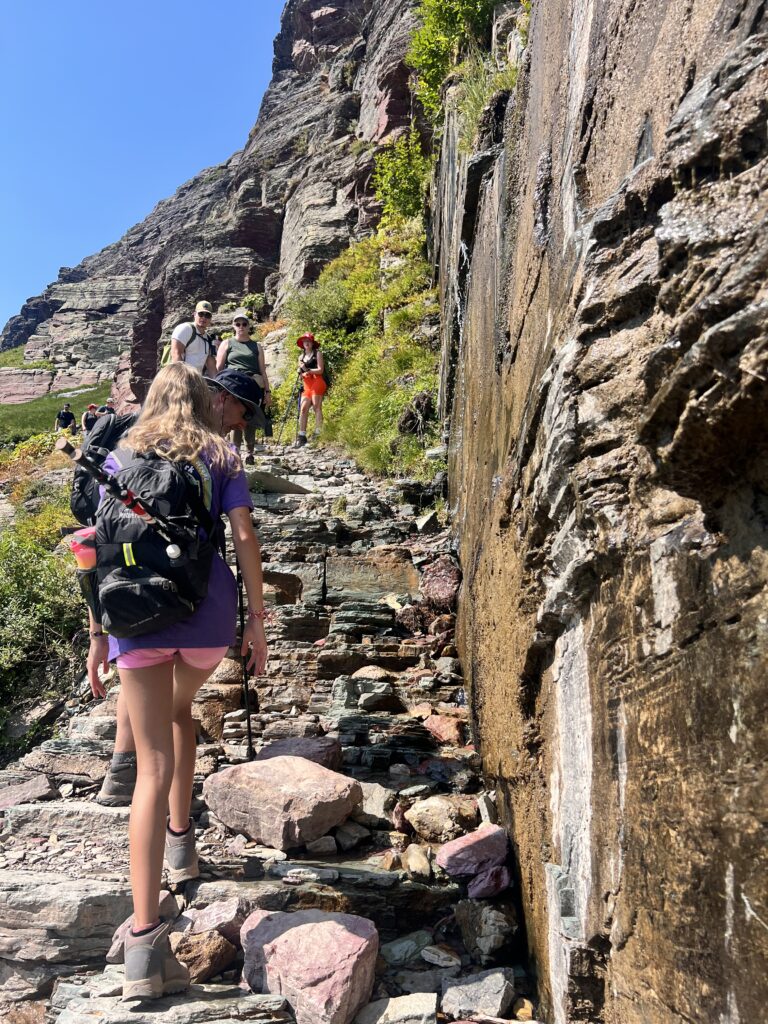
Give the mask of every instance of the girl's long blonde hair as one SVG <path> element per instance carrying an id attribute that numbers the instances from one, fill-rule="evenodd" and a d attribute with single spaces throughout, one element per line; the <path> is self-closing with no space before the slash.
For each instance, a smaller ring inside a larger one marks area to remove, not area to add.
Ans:
<path id="1" fill-rule="evenodd" d="M 231 472 L 237 469 L 237 461 L 231 448 L 217 431 L 211 395 L 200 371 L 179 361 L 167 365 L 158 372 L 151 385 L 137 423 L 127 434 L 125 444 L 135 451 L 141 453 L 153 450 L 163 457 L 173 461 L 191 461 L 204 453 L 211 464 Z"/>

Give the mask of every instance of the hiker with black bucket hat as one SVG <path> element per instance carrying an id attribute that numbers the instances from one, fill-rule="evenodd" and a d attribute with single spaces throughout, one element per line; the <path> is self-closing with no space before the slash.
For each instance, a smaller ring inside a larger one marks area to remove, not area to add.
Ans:
<path id="1" fill-rule="evenodd" d="M 137 423 L 103 464 L 126 501 L 107 491 L 96 518 L 96 548 L 99 601 L 105 620 L 89 607 L 91 645 L 88 657 L 88 677 L 95 696 L 106 696 L 98 669 L 115 660 L 137 750 L 138 769 L 129 828 L 131 885 L 134 904 L 133 922 L 125 941 L 124 1000 L 159 998 L 189 988 L 189 971 L 171 952 L 168 936 L 171 922 L 158 916 L 164 855 L 172 884 L 199 877 L 194 823 L 190 817 L 196 743 L 191 708 L 195 695 L 235 641 L 237 589 L 233 575 L 213 543 L 220 514 L 227 514 L 248 600 L 241 650 L 254 674 L 263 674 L 267 657 L 260 548 L 249 516 L 253 508 L 241 462 L 219 432 L 225 417 L 217 417 L 208 382 L 187 364 L 175 363 L 161 369 L 152 384 Z M 206 553 L 207 578 L 196 599 L 157 585 L 158 575 L 192 574 L 198 550 Z M 171 543 L 146 513 L 170 503 L 172 509 L 158 522 L 184 525 L 184 533 Z M 254 408 L 238 397 L 231 378 L 211 383 L 225 404 L 236 403 L 239 412 Z M 132 599 L 130 585 L 122 596 L 114 590 L 120 572 L 138 592 Z M 118 611 L 120 626 L 108 638 L 103 625 Z M 164 616 L 156 629 L 146 615 L 156 608 Z M 127 499 L 140 502 L 140 514 L 124 509 Z M 177 492 L 180 502 L 166 497 Z M 133 606 L 137 622 L 130 624 Z"/>
<path id="2" fill-rule="evenodd" d="M 233 434 L 233 442 L 239 451 L 244 435 L 247 451 L 245 462 L 248 466 L 254 464 L 255 435 L 257 427 L 267 431 L 268 424 L 265 410 L 269 410 L 272 400 L 263 347 L 250 337 L 251 323 L 248 311 L 242 307 L 234 310 L 233 319 L 234 337 L 223 341 L 217 350 L 217 368 L 220 372 L 226 368 L 239 371 L 248 374 L 262 392 L 261 407 L 262 411 L 261 422 L 254 418 L 247 424 L 244 433 L 236 429 Z"/>
<path id="3" fill-rule="evenodd" d="M 234 370 L 225 370 L 214 378 L 204 378 L 210 392 L 216 431 L 224 438 L 231 430 L 242 430 L 247 428 L 250 418 L 258 414 L 260 395 L 257 385 L 248 375 Z M 135 745 L 124 699 L 121 692 L 118 696 L 116 712 L 117 726 L 112 758 L 96 800 L 100 804 L 107 806 L 128 806 L 131 802 L 136 781 L 136 762 Z M 82 522 L 93 522 L 92 518 L 84 519 L 78 516 Z M 91 515 L 95 517 L 96 507 L 95 503 Z"/>

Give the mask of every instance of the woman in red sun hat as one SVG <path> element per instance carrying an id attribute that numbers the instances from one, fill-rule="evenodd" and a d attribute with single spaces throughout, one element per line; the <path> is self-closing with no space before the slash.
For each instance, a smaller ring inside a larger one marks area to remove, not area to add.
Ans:
<path id="1" fill-rule="evenodd" d="M 303 351 L 299 361 L 299 372 L 302 377 L 303 390 L 300 409 L 297 443 L 298 448 L 307 444 L 306 428 L 310 407 L 314 409 L 315 419 L 315 435 L 319 434 L 322 427 L 322 402 L 327 389 L 327 385 L 324 376 L 324 363 L 319 344 L 312 333 L 308 332 L 297 338 L 297 346 Z"/>

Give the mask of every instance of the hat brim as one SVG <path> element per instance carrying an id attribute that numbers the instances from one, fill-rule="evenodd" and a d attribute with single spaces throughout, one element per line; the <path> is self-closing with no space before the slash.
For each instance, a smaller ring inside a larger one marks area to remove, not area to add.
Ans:
<path id="1" fill-rule="evenodd" d="M 321 343 L 315 338 L 311 339 L 305 336 L 301 336 L 303 337 L 298 338 L 296 342 L 297 347 L 303 348 L 303 340 L 311 340 L 319 348 Z"/>
<path id="2" fill-rule="evenodd" d="M 229 388 L 217 379 L 203 375 L 208 387 L 213 386 L 228 393 L 234 397 L 249 409 L 256 413 L 260 412 L 260 406 L 241 396 Z"/>

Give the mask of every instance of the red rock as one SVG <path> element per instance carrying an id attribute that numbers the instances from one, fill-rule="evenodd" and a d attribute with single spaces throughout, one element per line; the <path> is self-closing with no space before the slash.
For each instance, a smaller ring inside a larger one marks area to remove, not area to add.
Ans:
<path id="1" fill-rule="evenodd" d="M 470 882 L 468 886 L 468 896 L 473 899 L 488 898 L 497 895 L 507 889 L 511 883 L 511 876 L 507 865 L 498 865 L 485 869 L 477 874 Z"/>
<path id="2" fill-rule="evenodd" d="M 409 709 L 408 713 L 410 717 L 425 719 L 429 718 L 432 713 L 432 707 L 430 703 L 426 702 L 422 702 Z"/>
<path id="3" fill-rule="evenodd" d="M 455 559 L 448 555 L 441 555 L 424 569 L 420 583 L 420 590 L 425 600 L 433 608 L 440 611 L 450 612 L 454 608 L 461 582 L 461 571 Z"/>
<path id="4" fill-rule="evenodd" d="M 330 829 L 342 823 L 362 800 L 362 791 L 359 783 L 301 757 L 278 756 L 265 761 L 256 761 L 227 768 L 205 779 L 203 794 L 210 809 L 229 828 L 275 849 L 286 850 L 303 845 L 326 834 Z"/>
<path id="5" fill-rule="evenodd" d="M 246 919 L 240 932 L 245 956 L 243 975 L 251 991 L 283 995 L 291 1005 L 297 1024 L 349 1024 L 359 1009 L 369 1001 L 373 989 L 375 964 L 378 953 L 378 934 L 372 922 L 358 916 L 311 910 L 288 913 L 257 910 Z"/>
<path id="6" fill-rule="evenodd" d="M 448 842 L 438 851 L 436 859 L 438 865 L 451 876 L 476 875 L 489 869 L 503 864 L 507 858 L 508 846 L 507 832 L 500 826 L 492 824 L 485 824 L 473 832 Z"/>
<path id="7" fill-rule="evenodd" d="M 463 743 L 463 723 L 457 719 L 449 716 L 432 714 L 424 720 L 424 727 L 441 743 L 459 746 Z"/>
<path id="8" fill-rule="evenodd" d="M 275 740 L 265 745 L 254 759 L 258 761 L 270 759 L 279 756 L 291 756 L 300 757 L 320 765 L 332 771 L 340 771 L 342 764 L 342 754 L 341 745 L 336 738 L 325 736 L 314 737 L 291 737 Z"/>

